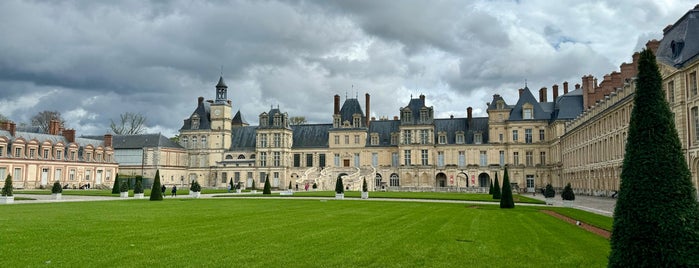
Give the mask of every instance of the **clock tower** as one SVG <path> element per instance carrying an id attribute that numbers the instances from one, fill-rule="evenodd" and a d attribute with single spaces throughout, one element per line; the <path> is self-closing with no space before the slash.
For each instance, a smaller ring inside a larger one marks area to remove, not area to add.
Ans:
<path id="1" fill-rule="evenodd" d="M 231 101 L 227 99 L 227 90 L 228 88 L 221 76 L 216 86 L 216 97 L 214 101 L 210 106 L 211 129 L 212 133 L 217 133 L 217 135 L 221 135 L 221 140 L 218 144 L 224 149 L 230 147 L 231 138 L 230 138 L 232 127 L 232 114 Z"/>

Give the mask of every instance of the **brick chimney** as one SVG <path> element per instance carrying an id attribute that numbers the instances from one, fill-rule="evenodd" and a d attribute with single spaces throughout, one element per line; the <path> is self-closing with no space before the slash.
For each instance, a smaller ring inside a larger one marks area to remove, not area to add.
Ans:
<path id="1" fill-rule="evenodd" d="M 469 106 L 467 109 L 467 118 L 469 122 L 472 120 L 472 107 Z"/>
<path id="2" fill-rule="evenodd" d="M 204 101 L 204 97 L 200 96 L 199 98 L 198 96 L 198 104 L 202 104 Z"/>
<path id="3" fill-rule="evenodd" d="M 113 136 L 110 134 L 105 134 L 104 137 L 104 146 L 107 147 L 112 147 Z"/>
<path id="4" fill-rule="evenodd" d="M 14 122 L 10 122 L 9 124 L 9 128 L 8 131 L 9 131 L 11 136 L 15 136 L 16 132 L 16 124 Z"/>
<path id="5" fill-rule="evenodd" d="M 646 48 L 647 48 L 653 52 L 655 54 L 656 54 L 660 44 L 660 41 L 659 41 L 655 39 L 648 41 L 646 44 Z"/>
<path id="6" fill-rule="evenodd" d="M 556 102 L 557 96 L 558 98 L 558 94 L 559 86 L 556 84 L 555 83 L 552 87 L 552 95 L 553 93 L 552 98 L 553 96 L 552 101 L 555 102 Z"/>
<path id="7" fill-rule="evenodd" d="M 580 89 L 581 86 L 579 83 L 575 85 L 575 89 L 578 90 L 576 89 Z"/>
<path id="8" fill-rule="evenodd" d="M 394 120 L 399 120 L 399 117 L 398 116 L 394 116 L 393 119 Z"/>
<path id="9" fill-rule="evenodd" d="M 563 84 L 564 88 L 563 91 L 564 89 L 563 93 L 564 95 L 568 93 L 568 83 L 566 80 Z"/>
<path id="10" fill-rule="evenodd" d="M 424 94 L 420 94 L 419 99 L 420 97 L 420 99 L 424 104 L 425 100 L 425 95 Z"/>
<path id="11" fill-rule="evenodd" d="M 334 98 L 334 115 L 336 115 L 340 113 L 340 97 L 339 95 L 335 95 Z"/>
<path id="12" fill-rule="evenodd" d="M 542 103 L 547 102 L 547 89 L 546 87 L 542 87 L 539 91 L 539 97 L 540 95 L 539 101 Z"/>
<path id="13" fill-rule="evenodd" d="M 68 130 L 63 130 L 62 133 L 63 137 L 67 140 L 68 143 L 72 143 L 75 142 L 75 130 L 73 129 L 66 129 Z"/>
<path id="14" fill-rule="evenodd" d="M 519 90 L 518 88 L 519 95 L 520 99 L 522 95 L 524 90 L 521 88 Z"/>
<path id="15" fill-rule="evenodd" d="M 366 115 L 365 118 L 366 118 L 366 122 L 365 126 L 368 128 L 370 124 L 370 94 L 366 93 L 365 96 Z"/>
<path id="16" fill-rule="evenodd" d="M 51 135 L 59 135 L 60 131 L 60 122 L 57 120 L 53 119 L 49 121 L 48 130 L 48 134 Z"/>

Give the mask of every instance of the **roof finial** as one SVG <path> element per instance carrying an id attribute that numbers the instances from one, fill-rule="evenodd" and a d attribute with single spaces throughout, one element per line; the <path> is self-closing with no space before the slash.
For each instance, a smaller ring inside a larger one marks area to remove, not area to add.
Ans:
<path id="1" fill-rule="evenodd" d="M 525 88 L 527 88 L 527 80 L 525 77 Z"/>
<path id="2" fill-rule="evenodd" d="M 221 65 L 220 68 L 220 75 L 222 78 L 223 72 L 223 65 Z"/>

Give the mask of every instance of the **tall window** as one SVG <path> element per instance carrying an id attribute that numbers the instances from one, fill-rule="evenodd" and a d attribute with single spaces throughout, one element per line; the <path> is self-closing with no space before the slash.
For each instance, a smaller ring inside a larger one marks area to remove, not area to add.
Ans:
<path id="1" fill-rule="evenodd" d="M 692 96 L 696 96 L 698 94 L 697 85 L 697 77 L 696 72 L 692 72 L 689 76 L 689 86 L 692 93 Z"/>
<path id="2" fill-rule="evenodd" d="M 541 142 L 545 141 L 545 131 L 544 129 L 540 129 L 539 131 L 539 135 L 540 141 L 543 141 Z"/>
<path id="3" fill-rule="evenodd" d="M 525 129 L 525 143 L 532 143 L 532 129 Z"/>
<path id="4" fill-rule="evenodd" d="M 273 137 L 273 139 L 274 147 L 281 147 L 281 134 L 279 133 L 275 133 Z"/>
<path id="5" fill-rule="evenodd" d="M 335 135 L 334 138 L 334 144 L 340 144 L 340 139 L 339 135 Z"/>
<path id="6" fill-rule="evenodd" d="M 403 144 L 410 144 L 411 142 L 411 130 L 404 130 L 403 133 Z"/>
<path id="7" fill-rule="evenodd" d="M 691 108 L 691 111 L 692 121 L 694 125 L 694 145 L 699 144 L 699 108 L 695 106 L 696 107 Z"/>
<path id="8" fill-rule="evenodd" d="M 359 144 L 360 142 L 360 136 L 358 135 L 354 135 L 354 142 L 355 144 Z"/>
<path id="9" fill-rule="evenodd" d="M 182 145 L 184 148 L 188 148 L 188 136 L 187 138 L 186 136 L 182 138 Z"/>
<path id="10" fill-rule="evenodd" d="M 482 133 L 475 133 L 474 136 L 474 143 L 477 144 L 482 144 L 483 142 Z"/>
<path id="11" fill-rule="evenodd" d="M 540 163 L 541 165 L 545 165 L 546 163 L 546 153 L 542 151 L 541 153 L 540 151 Z"/>
<path id="12" fill-rule="evenodd" d="M 193 136 L 192 139 L 192 148 L 197 148 L 197 143 L 198 141 L 196 136 Z"/>
<path id="13" fill-rule="evenodd" d="M 411 150 L 404 150 L 404 165 L 406 166 L 410 166 L 411 164 Z"/>
<path id="14" fill-rule="evenodd" d="M 372 153 L 372 166 L 376 167 L 377 165 L 378 167 L 378 153 Z"/>
<path id="15" fill-rule="evenodd" d="M 260 147 L 262 148 L 266 148 L 267 146 L 267 134 L 263 134 L 265 133 L 261 134 L 260 135 Z"/>
<path id="16" fill-rule="evenodd" d="M 523 119 L 533 119 L 533 115 L 532 108 L 524 108 L 523 111 Z"/>
<path id="17" fill-rule="evenodd" d="M 675 102 L 674 93 L 674 81 L 669 81 L 667 84 L 667 90 L 668 98 L 668 102 L 672 104 L 673 103 Z"/>
<path id="18" fill-rule="evenodd" d="M 20 147 L 16 147 L 15 150 L 15 152 L 14 157 L 17 158 L 21 157 L 22 149 Z"/>
<path id="19" fill-rule="evenodd" d="M 519 165 L 519 153 L 517 152 L 513 152 L 513 164 L 515 165 Z"/>
<path id="20" fill-rule="evenodd" d="M 428 138 L 428 130 L 422 129 L 424 130 L 420 130 L 420 143 L 423 144 L 427 144 L 429 139 Z"/>
<path id="21" fill-rule="evenodd" d="M 208 148 L 207 144 L 207 140 L 206 136 L 202 136 L 201 139 L 202 148 Z"/>
<path id="22" fill-rule="evenodd" d="M 531 151 L 526 151 L 526 166 L 533 166 L 533 152 Z"/>
<path id="23" fill-rule="evenodd" d="M 391 163 L 393 167 L 397 167 L 399 164 L 399 158 L 398 153 L 392 153 L 392 161 Z"/>
<path id="24" fill-rule="evenodd" d="M 512 138 L 514 142 L 517 142 L 518 140 L 518 130 L 512 130 Z"/>
<path id="25" fill-rule="evenodd" d="M 503 142 L 503 134 L 501 133 L 499 133 L 499 141 L 502 142 Z"/>
<path id="26" fill-rule="evenodd" d="M 334 154 L 334 165 L 337 167 L 341 166 L 340 165 L 340 155 L 338 154 Z"/>
<path id="27" fill-rule="evenodd" d="M 75 180 L 75 169 L 70 169 L 69 172 L 69 180 L 71 181 Z"/>
<path id="28" fill-rule="evenodd" d="M 309 153 L 310 154 L 306 154 L 306 167 L 312 167 L 313 165 L 313 155 Z"/>
<path id="29" fill-rule="evenodd" d="M 465 143 L 464 134 L 457 134 L 456 137 L 456 143 L 459 144 L 463 144 Z"/>
<path id="30" fill-rule="evenodd" d="M 501 150 L 500 152 L 499 150 L 499 162 L 500 166 L 504 166 L 505 162 L 505 152 Z"/>
<path id="31" fill-rule="evenodd" d="M 439 151 L 438 154 L 438 165 L 439 167 L 443 167 L 444 165 L 444 153 L 443 151 Z"/>
<path id="32" fill-rule="evenodd" d="M 360 168 L 360 155 L 359 153 L 355 153 L 354 156 L 354 166 L 358 168 L 359 166 Z"/>
<path id="33" fill-rule="evenodd" d="M 87 169 L 89 170 L 85 170 L 85 180 L 88 181 L 91 179 L 91 170 Z"/>
<path id="34" fill-rule="evenodd" d="M 398 141 L 397 135 L 398 136 L 396 133 L 392 133 L 391 136 L 391 145 L 397 145 Z"/>
<path id="35" fill-rule="evenodd" d="M 281 166 L 281 163 L 280 152 L 273 152 L 273 164 L 276 168 L 277 167 Z"/>
<path id="36" fill-rule="evenodd" d="M 485 151 L 480 151 L 480 165 L 483 166 L 487 166 L 487 152 Z"/>
<path id="37" fill-rule="evenodd" d="M 300 157 L 301 155 L 297 153 L 293 155 L 293 166 L 296 167 L 300 167 Z"/>
<path id="38" fill-rule="evenodd" d="M 349 135 L 345 135 L 344 138 L 344 142 L 345 144 L 349 144 L 350 142 L 349 143 L 350 139 L 349 141 Z"/>
<path id="39" fill-rule="evenodd" d="M 267 164 L 266 159 L 267 161 L 267 153 L 265 152 L 260 152 L 260 155 L 259 160 L 260 166 L 264 167 L 268 165 L 265 164 Z"/>
<path id="40" fill-rule="evenodd" d="M 379 143 L 379 139 L 378 135 L 372 135 L 371 138 L 371 145 L 378 145 Z"/>
<path id="41" fill-rule="evenodd" d="M 400 183 L 398 175 L 394 173 L 390 177 L 389 183 L 390 181 L 390 186 L 400 186 Z"/>
<path id="42" fill-rule="evenodd" d="M 325 159 L 326 155 L 322 153 L 318 155 L 319 157 L 319 167 L 324 167 L 326 166 Z"/>
<path id="43" fill-rule="evenodd" d="M 428 165 L 429 163 L 428 158 L 429 160 L 428 150 L 421 150 L 421 164 L 424 165 Z"/>
<path id="44" fill-rule="evenodd" d="M 440 134 L 439 137 L 439 144 L 446 144 L 446 135 L 444 134 Z"/>
<path id="45" fill-rule="evenodd" d="M 458 164 L 460 167 L 464 167 L 466 164 L 466 158 L 465 151 L 459 151 L 458 154 Z"/>

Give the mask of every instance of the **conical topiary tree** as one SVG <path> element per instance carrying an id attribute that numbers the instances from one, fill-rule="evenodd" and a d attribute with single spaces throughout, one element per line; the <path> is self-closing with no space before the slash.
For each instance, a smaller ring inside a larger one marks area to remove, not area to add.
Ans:
<path id="1" fill-rule="evenodd" d="M 491 180 L 489 188 L 489 195 L 492 195 L 494 190 L 493 182 Z"/>
<path id="2" fill-rule="evenodd" d="M 153 183 L 151 191 L 149 200 L 154 201 L 161 201 L 163 200 L 163 196 L 162 196 L 160 179 L 159 170 L 156 170 L 156 172 Z"/>
<path id="3" fill-rule="evenodd" d="M 112 194 L 119 194 L 119 174 L 117 173 L 115 177 L 113 186 L 112 190 Z"/>
<path id="4" fill-rule="evenodd" d="M 343 182 L 340 174 L 337 178 L 336 183 L 335 192 L 338 194 L 343 194 L 344 192 L 344 187 Z"/>
<path id="5" fill-rule="evenodd" d="M 137 178 L 134 187 L 134 194 L 140 194 L 144 192 L 144 190 L 142 184 L 142 178 Z"/>
<path id="6" fill-rule="evenodd" d="M 507 167 L 505 167 L 504 172 L 504 174 L 502 190 L 500 202 L 500 208 L 513 208 L 515 207 L 512 194 Z"/>
<path id="7" fill-rule="evenodd" d="M 653 52 L 646 49 L 640 53 L 633 108 L 631 114 L 622 169 L 620 187 L 614 213 L 611 243 L 608 267 L 699 267 L 699 208 L 696 199 L 696 191 L 691 182 L 691 176 L 674 122 L 675 118 L 666 102 L 660 73 Z"/>
<path id="8" fill-rule="evenodd" d="M 366 178 L 363 178 L 362 189 L 363 192 L 368 192 L 368 188 L 366 180 Z"/>
<path id="9" fill-rule="evenodd" d="M 229 191 L 231 190 L 235 190 L 235 186 L 234 186 L 232 178 L 230 178 L 229 183 Z"/>
<path id="10" fill-rule="evenodd" d="M 561 196 L 563 200 L 567 200 L 571 201 L 575 200 L 575 195 L 573 191 L 570 183 L 568 183 L 564 188 L 562 192 L 561 191 Z"/>
<path id="11" fill-rule="evenodd" d="M 254 178 L 252 181 L 252 184 L 251 188 L 252 190 L 256 190 L 256 184 Z"/>
<path id="12" fill-rule="evenodd" d="M 496 171 L 495 177 L 495 181 L 492 192 L 493 191 L 492 195 L 493 199 L 501 199 L 501 190 L 499 185 L 498 174 Z"/>
<path id="13" fill-rule="evenodd" d="M 288 188 L 286 189 L 291 190 L 292 190 L 292 183 L 293 182 L 289 181 Z"/>
<path id="14" fill-rule="evenodd" d="M 267 175 L 265 179 L 265 182 L 263 190 L 263 194 L 266 195 L 271 195 L 271 186 L 269 180 L 269 175 Z"/>
<path id="15" fill-rule="evenodd" d="M 5 183 L 0 193 L 1 196 L 13 196 L 13 190 L 12 179 L 11 175 L 7 175 L 6 180 L 5 178 Z"/>
<path id="16" fill-rule="evenodd" d="M 546 185 L 544 192 L 544 197 L 547 198 L 551 198 L 555 197 L 555 191 L 551 184 L 550 183 Z"/>
<path id="17" fill-rule="evenodd" d="M 124 180 L 121 184 L 120 188 L 120 192 L 128 192 L 129 188 L 126 180 Z"/>
<path id="18" fill-rule="evenodd" d="M 51 189 L 52 194 L 55 194 L 62 193 L 62 187 L 59 181 L 55 181 L 52 187 L 52 191 Z"/>

